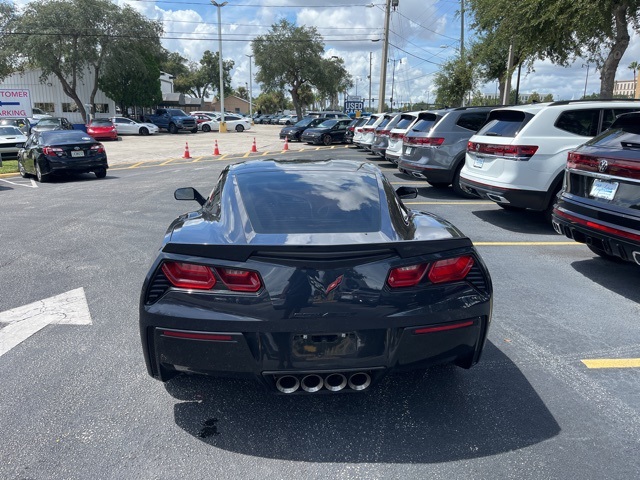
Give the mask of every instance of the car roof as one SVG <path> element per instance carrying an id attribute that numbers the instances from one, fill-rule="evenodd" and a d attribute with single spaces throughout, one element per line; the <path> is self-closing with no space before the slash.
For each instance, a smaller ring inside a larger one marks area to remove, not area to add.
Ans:
<path id="1" fill-rule="evenodd" d="M 257 171 L 267 171 L 271 170 L 276 171 L 295 171 L 299 172 L 316 170 L 320 168 L 327 170 L 335 171 L 356 172 L 361 171 L 370 174 L 379 174 L 380 172 L 373 164 L 354 160 L 287 160 L 265 159 L 258 159 L 235 164 L 229 166 L 230 173 L 238 174 L 251 173 Z"/>

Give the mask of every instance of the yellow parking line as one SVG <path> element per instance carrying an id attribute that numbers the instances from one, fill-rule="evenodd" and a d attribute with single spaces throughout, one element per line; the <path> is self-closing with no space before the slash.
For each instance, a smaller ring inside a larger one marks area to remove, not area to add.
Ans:
<path id="1" fill-rule="evenodd" d="M 512 242 L 477 242 L 473 241 L 475 246 L 562 246 L 575 245 L 573 246 L 581 245 L 580 243 L 573 241 L 546 241 L 530 242 L 526 241 Z"/>
<path id="2" fill-rule="evenodd" d="M 170 159 L 166 161 L 159 164 L 159 166 L 164 166 L 170 163 L 171 163 L 177 159 Z"/>
<path id="3" fill-rule="evenodd" d="M 203 159 L 205 157 L 203 156 L 199 156 L 201 157 L 196 157 L 189 163 L 196 163 Z"/>
<path id="4" fill-rule="evenodd" d="M 640 358 L 632 358 L 630 359 L 594 359 L 582 360 L 586 367 L 590 369 L 615 368 L 640 368 Z"/>
<path id="5" fill-rule="evenodd" d="M 131 169 L 139 167 L 139 166 L 144 164 L 145 163 L 147 162 L 140 162 L 136 163 L 126 168 L 130 168 Z"/>

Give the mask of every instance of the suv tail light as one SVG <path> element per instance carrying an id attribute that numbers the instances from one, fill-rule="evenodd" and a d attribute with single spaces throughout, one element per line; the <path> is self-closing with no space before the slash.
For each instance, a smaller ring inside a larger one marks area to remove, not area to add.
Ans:
<path id="1" fill-rule="evenodd" d="M 390 130 L 381 130 L 377 132 L 377 135 L 384 136 L 388 136 L 390 134 Z"/>
<path id="2" fill-rule="evenodd" d="M 412 287 L 418 285 L 426 274 L 431 283 L 437 284 L 464 280 L 474 264 L 474 260 L 472 256 L 466 255 L 464 256 L 434 261 L 432 264 L 427 263 L 395 268 L 390 271 L 388 276 L 387 283 L 391 288 L 395 288 Z"/>
<path id="3" fill-rule="evenodd" d="M 403 135 L 399 133 L 390 133 L 390 138 L 393 139 L 397 139 L 404 138 L 404 135 Z"/>
<path id="4" fill-rule="evenodd" d="M 535 154 L 539 147 L 538 146 L 524 145 L 502 145 L 478 143 L 469 141 L 467 147 L 468 152 L 484 154 L 503 157 L 508 159 L 526 161 L 530 159 Z"/>
<path id="5" fill-rule="evenodd" d="M 49 156 L 57 155 L 61 155 L 64 153 L 63 152 L 62 148 L 45 146 L 44 148 L 43 146 L 43 154 Z"/>
<path id="6" fill-rule="evenodd" d="M 216 280 L 211 269 L 207 266 L 178 262 L 167 262 L 162 265 L 162 271 L 173 286 L 180 288 L 203 290 L 209 290 L 216 284 Z"/>
<path id="7" fill-rule="evenodd" d="M 364 127 L 363 130 L 363 132 L 368 133 L 374 132 L 374 128 L 372 127 Z"/>
<path id="8" fill-rule="evenodd" d="M 407 144 L 416 145 L 428 146 L 432 146 L 436 147 L 442 145 L 445 139 L 441 137 L 421 137 L 405 136 L 404 140 Z"/>

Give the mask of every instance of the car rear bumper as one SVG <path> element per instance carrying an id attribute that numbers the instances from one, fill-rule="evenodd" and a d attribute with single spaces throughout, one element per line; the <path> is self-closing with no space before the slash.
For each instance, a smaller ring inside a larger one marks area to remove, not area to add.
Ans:
<path id="1" fill-rule="evenodd" d="M 55 159 L 47 158 L 46 166 L 41 163 L 41 168 L 44 174 L 69 173 L 83 173 L 92 172 L 103 168 L 109 169 L 106 156 L 102 155 L 99 157 L 69 160 Z"/>
<path id="2" fill-rule="evenodd" d="M 434 165 L 423 164 L 407 161 L 401 157 L 398 162 L 398 169 L 403 173 L 405 173 L 411 176 L 429 181 L 441 183 L 451 183 L 452 179 L 452 172 L 448 169 L 435 167 Z"/>
<path id="3" fill-rule="evenodd" d="M 369 376 L 373 382 L 391 371 L 419 369 L 441 363 L 455 363 L 464 368 L 470 368 L 478 361 L 485 341 L 488 327 L 488 316 L 478 316 L 454 321 L 411 327 L 350 330 L 338 329 L 328 332 L 261 331 L 257 332 L 225 331 L 207 329 L 167 328 L 141 323 L 141 332 L 149 374 L 165 382 L 179 373 L 191 373 L 226 377 L 253 378 L 275 392 L 279 377 L 290 375 L 302 380 L 305 375 L 315 374 L 325 379 L 329 374 L 340 373 L 346 376 L 361 372 Z"/>
<path id="4" fill-rule="evenodd" d="M 592 246 L 622 260 L 634 262 L 640 265 L 640 216 L 634 216 L 613 211 L 593 208 L 587 205 L 572 200 L 563 195 L 559 197 L 552 216 L 552 222 L 556 232 L 580 243 L 584 243 Z"/>
<path id="5" fill-rule="evenodd" d="M 545 209 L 547 205 L 548 192 L 509 189 L 502 187 L 498 187 L 477 182 L 461 177 L 460 180 L 460 187 L 467 193 L 485 199 L 519 208 L 526 208 L 540 211 Z"/>

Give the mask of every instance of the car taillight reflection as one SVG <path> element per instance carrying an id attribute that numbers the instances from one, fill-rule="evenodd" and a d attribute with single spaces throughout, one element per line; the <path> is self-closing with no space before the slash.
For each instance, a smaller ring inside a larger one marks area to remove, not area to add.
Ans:
<path id="1" fill-rule="evenodd" d="M 439 137 L 421 137 L 405 136 L 403 138 L 404 142 L 411 145 L 432 146 L 439 146 L 443 144 L 445 138 Z"/>
<path id="2" fill-rule="evenodd" d="M 433 264 L 426 263 L 400 267 L 395 268 L 390 271 L 387 280 L 388 287 L 397 288 L 413 287 L 419 284 L 426 274 L 430 282 L 437 284 L 463 280 L 467 275 L 475 263 L 473 257 L 467 255 L 465 256 L 439 260 L 432 263 Z"/>
<path id="3" fill-rule="evenodd" d="M 63 149 L 58 147 L 54 147 L 46 146 L 47 147 L 43 147 L 43 154 L 48 156 L 61 155 L 63 154 Z"/>

